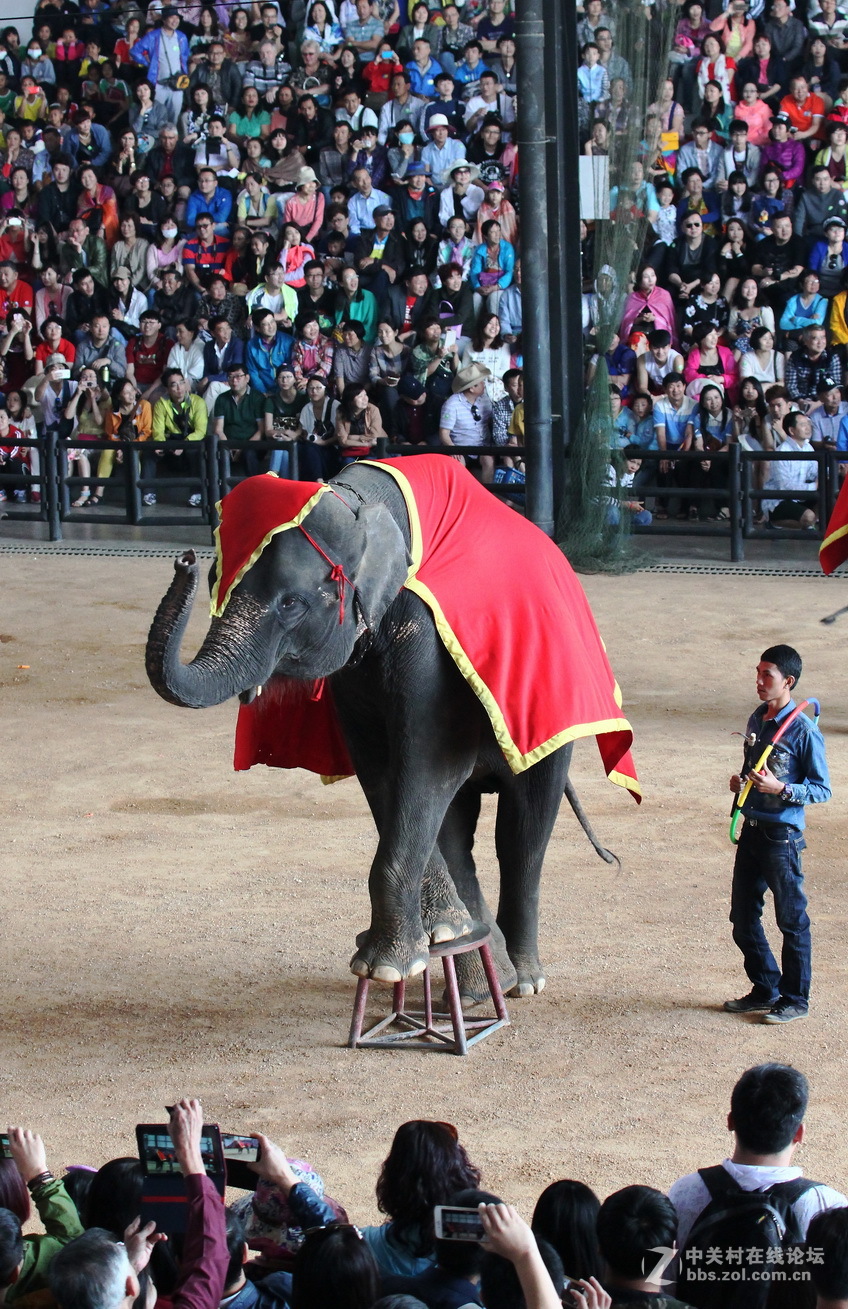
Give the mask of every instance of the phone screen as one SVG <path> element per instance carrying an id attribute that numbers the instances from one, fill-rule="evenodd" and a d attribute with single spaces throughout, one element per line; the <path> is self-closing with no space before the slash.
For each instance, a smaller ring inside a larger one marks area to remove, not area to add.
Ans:
<path id="1" fill-rule="evenodd" d="M 0 1158 L 12 1158 L 12 1154 L 10 1146 L 9 1136 L 5 1133 L 0 1133 Z"/>
<path id="2" fill-rule="evenodd" d="M 476 1209 L 445 1206 L 437 1206 L 435 1211 L 436 1223 L 436 1235 L 438 1239 L 445 1239 L 479 1241 L 485 1234 L 479 1213 Z"/>
<path id="3" fill-rule="evenodd" d="M 237 1161 L 245 1163 L 254 1163 L 258 1160 L 260 1152 L 260 1144 L 257 1137 L 223 1133 L 221 1138 L 224 1160 L 229 1161 Z"/>
<path id="4" fill-rule="evenodd" d="M 145 1129 L 138 1133 L 140 1157 L 145 1173 L 149 1176 L 179 1175 L 180 1171 L 172 1139 L 166 1130 Z M 205 1132 L 201 1135 L 200 1146 L 201 1155 L 207 1173 L 215 1173 L 219 1171 L 217 1162 L 214 1136 Z"/>

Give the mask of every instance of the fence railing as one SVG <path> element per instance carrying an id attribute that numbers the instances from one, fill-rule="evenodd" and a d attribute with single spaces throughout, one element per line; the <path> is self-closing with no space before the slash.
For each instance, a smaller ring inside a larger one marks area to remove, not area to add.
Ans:
<path id="1" fill-rule="evenodd" d="M 198 472 L 142 477 L 142 457 L 159 443 L 61 438 L 51 430 L 42 437 L 18 440 L 18 446 L 38 448 L 39 472 L 13 472 L 0 463 L 0 485 L 10 497 L 14 489 L 40 488 L 41 503 L 15 507 L 15 521 L 43 521 L 49 541 L 62 541 L 64 522 L 105 525 L 217 527 L 216 503 L 245 475 L 231 455 L 245 446 L 210 433 L 201 441 L 189 443 L 198 450 Z M 838 458 L 834 451 L 750 452 L 735 444 L 721 452 L 652 451 L 644 457 L 643 474 L 663 460 L 680 469 L 709 460 L 718 469 L 726 469 L 726 477 L 715 477 L 710 485 L 698 485 L 696 478 L 684 478 L 677 484 L 662 484 L 642 477 L 632 494 L 641 501 L 682 499 L 697 504 L 708 500 L 726 508 L 729 516 L 724 521 L 675 523 L 655 520 L 648 526 L 633 528 L 636 535 L 694 535 L 729 539 L 730 561 L 741 562 L 745 556 L 744 540 L 774 538 L 774 530 L 755 524 L 755 508 L 764 500 L 795 500 L 818 506 L 818 528 L 780 530 L 783 539 L 821 537 L 839 492 Z M 817 489 L 778 491 L 757 487 L 756 467 L 776 461 L 816 462 L 818 475 Z M 429 453 L 503 456 L 506 448 L 426 446 L 380 441 L 374 447 L 374 457 Z M 69 473 L 67 450 L 82 448 L 96 458 L 103 449 L 121 455 L 110 477 L 98 477 L 95 467 L 89 477 Z M 154 513 L 142 502 L 146 492 L 164 493 L 181 489 L 185 495 L 200 494 L 200 508 L 180 511 L 179 505 L 158 505 Z M 299 477 L 299 443 L 268 439 L 249 443 L 257 454 L 283 450 L 289 453 L 289 477 Z M 120 492 L 118 504 L 111 494 L 109 505 L 72 508 L 75 490 L 86 485 Z M 499 483 L 488 488 L 502 499 L 521 502 L 523 487 Z M 525 455 L 524 447 L 508 447 L 510 457 Z"/>

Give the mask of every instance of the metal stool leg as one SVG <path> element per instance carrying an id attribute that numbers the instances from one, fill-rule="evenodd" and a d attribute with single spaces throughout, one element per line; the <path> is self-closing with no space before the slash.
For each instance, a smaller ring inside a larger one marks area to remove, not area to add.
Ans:
<path id="1" fill-rule="evenodd" d="M 508 1021 L 508 1014 L 502 991 L 492 957 L 489 943 L 482 943 L 479 952 L 482 964 L 487 980 L 497 1016 L 501 1021 Z"/>
<path id="2" fill-rule="evenodd" d="M 405 981 L 401 980 L 393 985 L 393 1011 L 397 1014 L 402 1014 L 404 1009 L 405 997 Z"/>
<path id="3" fill-rule="evenodd" d="M 348 1048 L 356 1048 L 358 1042 L 361 1035 L 369 988 L 369 978 L 359 978 L 357 986 L 354 1008 L 348 1042 Z"/>
<path id="4" fill-rule="evenodd" d="M 448 1003 L 456 1044 L 456 1054 L 467 1055 L 467 1043 L 463 1016 L 456 974 L 454 958 L 445 954 L 443 961 Z"/>
<path id="5" fill-rule="evenodd" d="M 427 1030 L 432 1028 L 433 1015 L 432 1010 L 432 1000 L 430 971 L 429 966 L 425 970 L 423 975 L 424 997 L 424 1019 Z"/>

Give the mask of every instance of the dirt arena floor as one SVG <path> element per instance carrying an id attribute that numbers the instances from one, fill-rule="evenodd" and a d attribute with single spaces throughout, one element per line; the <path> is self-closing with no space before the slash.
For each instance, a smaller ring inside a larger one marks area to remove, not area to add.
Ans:
<path id="1" fill-rule="evenodd" d="M 808 1137 L 799 1158 L 807 1174 L 848 1190 L 848 1136 L 845 1125 L 848 742 L 845 659 L 848 623 L 824 628 L 817 619 L 847 600 L 843 584 L 810 578 L 662 575 L 584 579 L 636 732 L 635 754 L 645 793 L 642 809 L 604 780 L 594 742 L 577 746 L 575 776 L 597 834 L 623 859 L 620 873 L 597 860 L 569 812 L 563 811 L 549 851 L 544 881 L 541 938 L 549 985 L 540 997 L 511 1004 L 512 1025 L 462 1059 L 447 1055 L 350 1051 L 344 1048 L 355 986 L 347 967 L 355 933 L 368 921 L 366 874 L 376 838 L 355 781 L 326 788 L 307 773 L 231 772 L 234 704 L 201 713 L 176 710 L 157 698 L 144 678 L 143 645 L 150 618 L 172 572 L 168 559 L 5 556 L 0 634 L 4 751 L 3 907 L 0 960 L 0 1118 L 41 1130 L 55 1166 L 133 1153 L 135 1122 L 163 1120 L 163 1106 L 184 1093 L 201 1095 L 208 1115 L 229 1130 L 261 1129 L 316 1166 L 356 1220 L 376 1221 L 373 1182 L 397 1124 L 413 1116 L 456 1122 L 489 1187 L 529 1211 L 541 1188 L 558 1177 L 581 1177 L 603 1195 L 631 1181 L 666 1187 L 681 1173 L 724 1157 L 729 1089 L 744 1068 L 767 1059 L 792 1061 L 812 1079 Z M 811 1019 L 780 1030 L 722 1013 L 721 1001 L 747 989 L 727 920 L 732 851 L 728 839 L 728 776 L 738 765 L 740 732 L 754 704 L 753 670 L 763 647 L 784 640 L 799 646 L 805 660 L 804 691 L 820 696 L 836 799 L 811 815 L 806 865 L 814 927 L 814 993 Z M 477 844 L 484 881 L 495 892 L 491 806 Z M 199 641 L 206 619 L 196 611 L 189 636 Z"/>

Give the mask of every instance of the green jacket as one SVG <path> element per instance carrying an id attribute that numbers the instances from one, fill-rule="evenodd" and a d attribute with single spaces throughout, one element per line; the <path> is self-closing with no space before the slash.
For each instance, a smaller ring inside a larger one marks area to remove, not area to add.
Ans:
<path id="1" fill-rule="evenodd" d="M 47 1286 L 47 1269 L 55 1254 L 70 1241 L 83 1234 L 84 1230 L 76 1208 L 66 1191 L 62 1180 L 54 1179 L 37 1190 L 33 1197 L 33 1201 L 46 1230 L 45 1234 L 29 1235 L 24 1238 L 24 1252 L 23 1265 L 18 1279 L 6 1292 L 5 1301 L 7 1305 L 34 1291 L 40 1290 Z"/>

